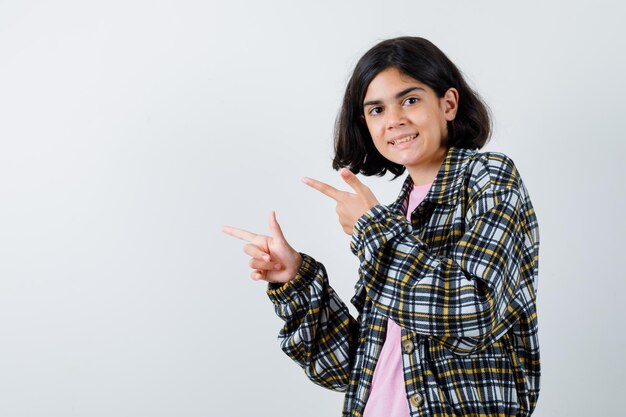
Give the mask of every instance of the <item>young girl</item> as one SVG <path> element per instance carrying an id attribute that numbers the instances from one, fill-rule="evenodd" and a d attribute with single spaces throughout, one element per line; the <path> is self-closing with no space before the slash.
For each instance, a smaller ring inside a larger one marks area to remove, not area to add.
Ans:
<path id="1" fill-rule="evenodd" d="M 355 320 L 330 285 L 324 266 L 312 257 L 294 250 L 285 238 L 273 212 L 270 218 L 271 237 L 224 226 L 224 232 L 248 241 L 243 251 L 251 257 L 252 279 L 268 281 L 268 293 L 278 315 L 286 322 L 279 335 L 283 351 L 301 366 L 313 382 L 334 390 L 345 391 L 344 416 L 386 417 L 407 416 L 530 416 L 538 399 L 540 369 L 536 309 L 536 285 L 539 240 L 537 221 L 526 189 L 513 162 L 503 154 L 477 151 L 485 144 L 491 131 L 487 108 L 467 84 L 454 64 L 435 46 L 423 38 L 404 37 L 382 41 L 366 53 L 358 63 L 349 81 L 336 127 L 334 167 L 354 192 L 344 192 L 308 177 L 302 181 L 337 201 L 337 212 L 344 231 L 351 235 L 351 249 L 361 263 L 352 301 L 360 315 Z M 388 171 L 397 177 L 407 172 L 397 201 L 382 206 L 371 191 L 354 174 L 383 175 Z"/>

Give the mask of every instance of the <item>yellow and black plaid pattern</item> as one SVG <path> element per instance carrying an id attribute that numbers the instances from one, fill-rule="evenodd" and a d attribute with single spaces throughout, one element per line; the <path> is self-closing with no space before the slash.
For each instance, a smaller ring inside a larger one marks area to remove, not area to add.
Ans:
<path id="1" fill-rule="evenodd" d="M 360 261 L 359 276 L 352 301 L 359 313 L 358 320 L 351 317 L 346 306 L 331 288 L 323 265 L 303 253 L 303 263 L 295 278 L 284 286 L 269 285 L 268 294 L 285 325 L 279 335 L 282 349 L 303 368 L 312 381 L 328 388 L 346 392 L 343 416 L 362 416 L 379 352 L 385 339 L 386 320 L 392 319 L 402 327 L 403 361 L 406 390 L 412 416 L 529 416 L 535 407 L 539 391 L 540 368 L 536 310 L 536 286 L 539 240 L 537 220 L 526 189 L 513 162 L 504 155 L 451 147 L 425 199 L 412 214 L 410 223 L 406 218 L 407 200 L 412 184 L 408 175 L 398 199 L 389 206 L 378 205 L 362 216 L 355 226 L 350 248 Z"/>

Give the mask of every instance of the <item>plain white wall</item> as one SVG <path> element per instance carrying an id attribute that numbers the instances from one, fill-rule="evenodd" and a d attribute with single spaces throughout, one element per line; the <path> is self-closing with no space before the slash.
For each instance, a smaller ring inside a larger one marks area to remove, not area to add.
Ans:
<path id="1" fill-rule="evenodd" d="M 333 285 L 347 302 L 351 295 L 358 265 L 336 220 L 333 203 L 299 182 L 306 175 L 340 186 L 339 176 L 331 169 L 333 125 L 347 79 L 359 56 L 381 39 L 403 35 L 426 36 L 448 54 L 490 105 L 495 119 L 494 137 L 487 149 L 504 152 L 514 159 L 528 187 L 540 221 L 541 245 L 538 301 L 543 375 L 537 416 L 621 416 L 622 408 L 625 339 L 621 302 L 625 292 L 622 242 L 624 234 L 624 114 L 626 33 L 623 6 L 609 1 L 502 2 L 498 1 L 264 1 L 0 1 L 0 415 L 4 417 L 57 416 L 194 416 L 276 417 L 339 415 L 343 396 L 313 385 L 278 348 L 276 337 L 281 324 L 265 294 L 265 285 L 251 281 L 241 242 L 220 233 L 224 223 L 267 234 L 267 215 L 274 209 L 292 245 L 325 263 Z M 365 178 L 382 202 L 393 201 L 402 181 Z"/>

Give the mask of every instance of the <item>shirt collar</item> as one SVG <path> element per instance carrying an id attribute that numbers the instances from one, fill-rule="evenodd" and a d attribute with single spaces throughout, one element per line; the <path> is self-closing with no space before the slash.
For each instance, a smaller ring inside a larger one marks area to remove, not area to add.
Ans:
<path id="1" fill-rule="evenodd" d="M 478 151 L 464 148 L 450 147 L 432 184 L 424 200 L 437 204 L 443 204 L 454 205 L 458 199 L 461 183 L 464 177 L 465 172 L 470 159 L 468 157 L 473 155 Z M 408 174 L 404 181 L 401 191 L 397 200 L 389 206 L 390 208 L 398 212 L 403 213 L 407 210 L 407 198 L 412 188 L 413 184 L 412 177 Z"/>

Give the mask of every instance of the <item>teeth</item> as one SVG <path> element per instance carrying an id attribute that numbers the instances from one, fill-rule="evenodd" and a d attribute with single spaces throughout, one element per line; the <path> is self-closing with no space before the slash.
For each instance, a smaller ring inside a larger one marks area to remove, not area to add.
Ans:
<path id="1" fill-rule="evenodd" d="M 404 143 L 409 141 L 415 138 L 418 135 L 411 135 L 395 141 L 392 141 L 392 145 L 393 143 L 394 145 Z"/>

